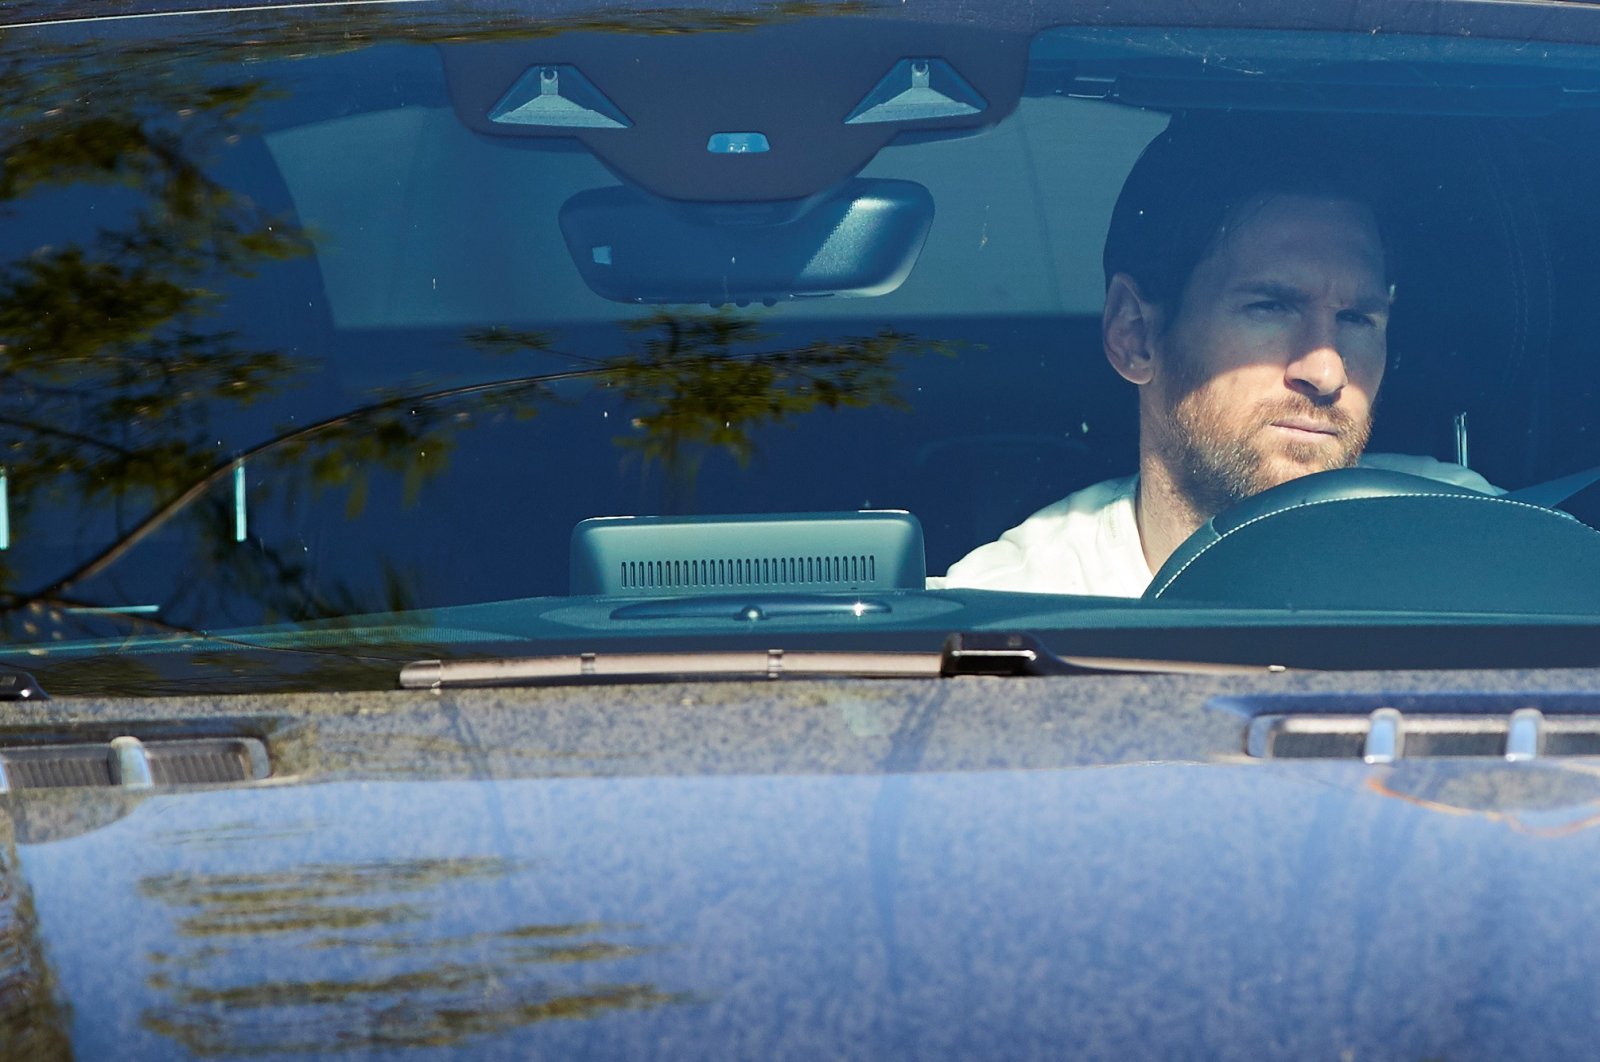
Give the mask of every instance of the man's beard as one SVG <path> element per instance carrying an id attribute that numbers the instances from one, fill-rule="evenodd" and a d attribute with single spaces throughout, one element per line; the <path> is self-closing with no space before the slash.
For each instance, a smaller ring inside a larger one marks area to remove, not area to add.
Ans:
<path id="1" fill-rule="evenodd" d="M 1191 385 L 1186 373 L 1179 373 L 1177 396 L 1171 408 L 1166 444 L 1168 465 L 1175 477 L 1174 485 L 1196 512 L 1207 518 L 1246 498 L 1299 476 L 1356 465 L 1372 432 L 1370 416 L 1359 421 L 1343 410 L 1319 404 L 1304 396 L 1292 395 L 1256 406 L 1245 419 L 1224 416 L 1233 411 L 1219 407 L 1215 396 L 1200 386 Z M 1334 430 L 1333 444 L 1316 441 L 1275 441 L 1264 451 L 1262 435 L 1277 421 L 1290 418 L 1311 420 Z M 1297 470 L 1285 474 L 1285 463 Z"/>

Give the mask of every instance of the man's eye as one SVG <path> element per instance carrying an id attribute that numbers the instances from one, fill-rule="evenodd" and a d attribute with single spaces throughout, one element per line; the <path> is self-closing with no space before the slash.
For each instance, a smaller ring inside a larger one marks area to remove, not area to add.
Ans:
<path id="1" fill-rule="evenodd" d="M 1251 313 L 1261 315 L 1268 315 L 1282 312 L 1288 307 L 1280 300 L 1261 300 L 1247 305 L 1246 310 Z"/>
<path id="2" fill-rule="evenodd" d="M 1339 316 L 1344 323 L 1357 325 L 1366 328 L 1376 328 L 1378 323 L 1377 318 L 1373 315 L 1352 311 L 1348 311 Z"/>

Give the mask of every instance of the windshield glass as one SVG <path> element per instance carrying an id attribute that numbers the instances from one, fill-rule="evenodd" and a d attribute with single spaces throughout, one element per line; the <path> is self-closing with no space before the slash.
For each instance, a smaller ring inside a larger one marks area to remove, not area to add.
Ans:
<path id="1" fill-rule="evenodd" d="M 1229 507 L 1306 473 L 1357 465 L 1448 487 L 1446 527 L 1477 527 L 1479 504 L 1600 465 L 1592 285 L 1600 275 L 1600 207 L 1583 177 L 1600 169 L 1600 54 L 1574 42 L 1335 32 L 939 23 L 848 5 L 784 5 L 742 15 L 515 17 L 426 5 L 336 14 L 217 13 L 9 28 L 0 43 L 6 71 L 0 138 L 0 632 L 16 648 L 161 644 L 196 632 L 321 630 L 319 645 L 536 636 L 503 620 L 439 610 L 540 598 L 551 646 L 611 624 L 637 641 L 730 621 L 732 606 L 669 614 L 656 628 L 612 599 L 722 598 L 756 589 L 820 597 L 784 621 L 792 632 L 863 630 L 875 609 L 923 631 L 1001 624 L 1004 617 L 950 618 L 996 591 L 1029 595 L 1007 625 L 1034 629 L 1205 606 L 1291 609 L 1306 600 L 1214 597 L 1197 576 L 1173 583 L 1189 533 Z M 1587 617 L 1585 580 L 1557 572 L 1560 589 L 1455 599 L 1450 572 L 1396 598 L 1391 577 L 1338 563 L 1324 577 L 1341 590 L 1309 607 L 1403 617 L 1429 611 Z M 1583 558 L 1598 508 L 1582 484 L 1503 508 L 1539 514 L 1459 534 L 1539 571 L 1549 555 Z M 1300 176 L 1228 188 L 1203 226 L 1173 203 L 1206 194 L 1183 145 L 1258 170 L 1311 149 Z M 661 523 L 689 535 L 666 552 L 607 539 L 622 517 L 772 516 L 803 541 L 762 545 L 773 523 Z M 1128 201 L 1129 258 L 1106 248 L 1119 198 L 1153 143 L 1176 144 L 1181 165 Z M 1325 524 L 1329 539 L 1378 555 L 1419 518 L 1376 514 Z M 1077 518 L 1122 542 L 1116 559 L 1083 560 L 1056 539 Z M 808 515 L 866 512 L 844 546 L 807 547 Z M 1311 525 L 1280 532 L 1286 570 L 1326 557 Z M 837 590 L 856 606 L 842 621 L 821 600 Z"/>

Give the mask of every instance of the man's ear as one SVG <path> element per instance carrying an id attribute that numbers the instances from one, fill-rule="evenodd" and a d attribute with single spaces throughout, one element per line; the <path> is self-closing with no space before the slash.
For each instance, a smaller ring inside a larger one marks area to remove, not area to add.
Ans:
<path id="1" fill-rule="evenodd" d="M 1107 291 L 1103 310 L 1102 329 L 1105 355 L 1114 369 L 1127 380 L 1138 385 L 1149 383 L 1154 374 L 1154 359 L 1153 342 L 1160 329 L 1158 307 L 1144 298 L 1135 280 L 1124 272 L 1112 276 Z"/>

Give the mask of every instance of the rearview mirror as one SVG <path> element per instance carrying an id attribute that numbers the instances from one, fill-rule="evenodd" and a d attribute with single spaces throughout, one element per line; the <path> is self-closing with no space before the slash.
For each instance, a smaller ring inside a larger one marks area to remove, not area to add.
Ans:
<path id="1" fill-rule="evenodd" d="M 560 210 L 560 224 L 574 263 L 590 288 L 603 297 L 619 302 L 741 304 L 806 298 L 878 296 L 897 289 L 911 272 L 931 226 L 934 202 L 925 187 L 909 181 L 857 179 L 846 183 L 841 190 L 808 204 L 669 203 L 622 186 L 581 192 L 568 200 Z"/>

